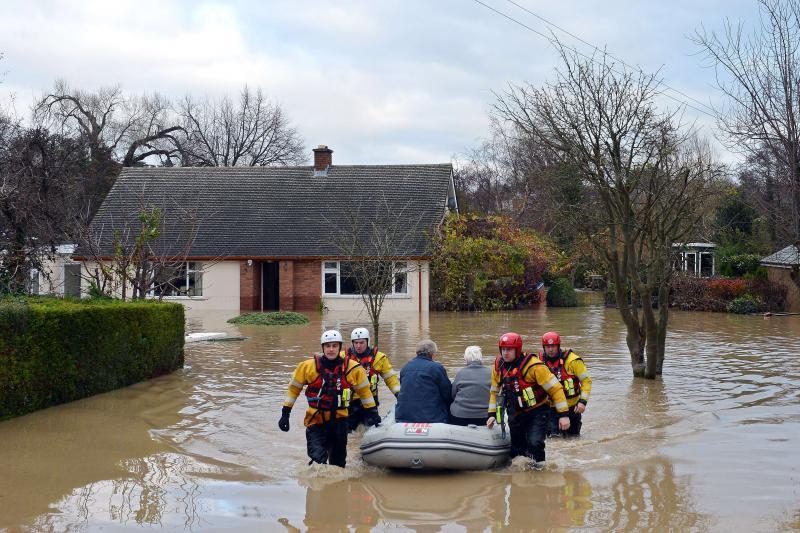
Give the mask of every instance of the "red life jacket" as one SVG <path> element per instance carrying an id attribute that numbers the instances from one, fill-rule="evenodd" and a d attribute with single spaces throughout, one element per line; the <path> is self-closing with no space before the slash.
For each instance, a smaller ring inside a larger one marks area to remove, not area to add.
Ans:
<path id="1" fill-rule="evenodd" d="M 570 349 L 565 352 L 561 352 L 558 358 L 551 360 L 545 356 L 543 352 L 539 352 L 539 359 L 544 362 L 555 376 L 561 383 L 567 398 L 573 398 L 580 395 L 581 387 L 581 382 L 576 376 L 568 372 L 565 365 L 567 357 L 574 352 Z"/>
<path id="2" fill-rule="evenodd" d="M 332 411 L 348 407 L 351 394 L 351 386 L 346 378 L 349 359 L 345 358 L 331 370 L 322 364 L 322 356 L 314 355 L 318 377 L 306 387 L 306 396 L 310 407 L 323 411 Z"/>
<path id="3" fill-rule="evenodd" d="M 495 370 L 500 377 L 500 383 L 506 408 L 513 412 L 519 410 L 529 410 L 543 405 L 548 399 L 548 393 L 536 382 L 528 382 L 522 375 L 522 371 L 531 359 L 534 354 L 526 354 L 518 357 L 510 364 L 503 361 L 502 356 L 497 356 L 495 363 Z M 543 364 L 537 359 L 534 364 Z"/>
<path id="4" fill-rule="evenodd" d="M 366 371 L 372 394 L 377 404 L 378 400 L 378 372 L 374 369 L 373 364 L 374 360 L 377 355 L 378 351 L 377 347 L 373 347 L 367 350 L 367 352 L 362 355 L 356 354 L 351 345 L 346 352 L 346 359 L 351 359 L 360 364 Z"/>

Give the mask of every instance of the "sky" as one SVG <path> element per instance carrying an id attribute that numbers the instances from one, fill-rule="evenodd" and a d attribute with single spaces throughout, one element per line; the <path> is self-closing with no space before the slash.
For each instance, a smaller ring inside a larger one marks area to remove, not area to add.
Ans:
<path id="1" fill-rule="evenodd" d="M 263 0 L 259 1 L 79 0 L 0 0 L 0 107 L 25 115 L 30 105 L 59 78 L 84 91 L 118 84 L 129 94 L 156 92 L 176 100 L 189 93 L 196 97 L 235 96 L 244 85 L 260 89 L 282 107 L 309 149 L 324 143 L 334 150 L 333 164 L 445 163 L 462 158 L 489 136 L 489 113 L 498 93 L 511 84 L 541 85 L 552 80 L 559 61 L 548 40 L 490 9 L 496 10 L 540 33 L 556 32 L 565 43 L 589 54 L 591 49 L 533 16 L 531 12 L 648 73 L 659 71 L 667 85 L 700 101 L 720 105 L 714 72 L 689 38 L 699 28 L 719 29 L 726 17 L 750 26 L 758 20 L 756 0 L 639 0 L 514 0 L 453 0 Z M 687 107 L 684 119 L 697 124 L 704 136 L 715 136 L 714 121 L 708 116 Z M 735 160 L 717 143 L 718 155 L 725 161 Z M 674 100 L 664 99 L 664 105 L 677 106 Z"/>

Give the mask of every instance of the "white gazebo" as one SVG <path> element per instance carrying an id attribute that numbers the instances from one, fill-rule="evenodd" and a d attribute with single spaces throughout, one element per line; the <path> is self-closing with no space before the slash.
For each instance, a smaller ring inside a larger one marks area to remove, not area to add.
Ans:
<path id="1" fill-rule="evenodd" d="M 674 262 L 674 267 L 676 271 L 681 271 L 697 277 L 711 277 L 715 275 L 715 257 L 714 250 L 717 244 L 702 242 L 691 242 L 687 243 L 678 243 L 672 244 L 677 253 Z"/>

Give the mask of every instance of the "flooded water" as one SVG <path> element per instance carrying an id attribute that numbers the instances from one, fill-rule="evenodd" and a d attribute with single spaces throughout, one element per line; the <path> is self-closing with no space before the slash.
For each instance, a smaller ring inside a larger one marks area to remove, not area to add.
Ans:
<path id="1" fill-rule="evenodd" d="M 393 473 L 363 465 L 358 453 L 359 434 L 350 438 L 347 469 L 307 464 L 302 416 L 306 402 L 302 397 L 292 415 L 290 433 L 281 433 L 276 426 L 290 373 L 296 364 L 317 349 L 322 329 L 361 326 L 358 317 L 325 315 L 302 327 L 237 327 L 224 323 L 229 316 L 189 314 L 189 331 L 225 331 L 250 338 L 243 341 L 187 344 L 185 370 L 155 380 L 0 423 L 0 528 L 12 531 L 112 531 L 146 527 L 178 530 L 299 531 L 565 531 L 574 529 L 628 531 L 787 531 L 800 529 L 800 367 L 800 317 L 759 317 L 677 312 L 672 315 L 663 380 L 649 381 L 632 379 L 622 326 L 616 310 L 590 306 L 568 309 L 541 309 L 502 313 L 458 314 L 433 313 L 425 317 L 386 317 L 380 344 L 398 369 L 412 357 L 414 344 L 424 336 L 436 340 L 451 377 L 462 365 L 465 345 L 480 344 L 488 365 L 501 332 L 520 331 L 530 349 L 545 330 L 559 330 L 566 345 L 582 354 L 595 380 L 580 439 L 547 441 L 547 469 L 531 472 L 522 460 L 498 471 L 433 474 Z M 391 393 L 381 384 L 381 412 L 392 406 Z"/>

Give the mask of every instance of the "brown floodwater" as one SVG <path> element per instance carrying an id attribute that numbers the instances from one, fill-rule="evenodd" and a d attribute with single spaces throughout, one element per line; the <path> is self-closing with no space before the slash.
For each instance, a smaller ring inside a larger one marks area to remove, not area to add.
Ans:
<path id="1" fill-rule="evenodd" d="M 238 327 L 226 324 L 227 315 L 188 313 L 189 331 L 224 331 L 249 337 L 244 341 L 195 343 L 186 345 L 186 368 L 171 375 L 0 423 L 0 531 L 111 531 L 136 528 L 257 531 L 565 531 L 574 529 L 628 531 L 787 531 L 800 529 L 800 316 L 771 317 L 673 312 L 662 381 L 633 380 L 617 310 L 591 305 L 569 309 L 539 309 L 500 313 L 433 313 L 425 317 L 385 316 L 380 345 L 399 369 L 413 356 L 414 343 L 427 336 L 437 341 L 451 377 L 463 365 L 463 349 L 470 344 L 481 345 L 488 365 L 501 332 L 520 331 L 531 350 L 542 333 L 555 328 L 586 361 L 595 382 L 579 440 L 548 440 L 546 470 L 532 472 L 522 460 L 497 471 L 432 474 L 383 471 L 361 463 L 358 450 L 360 433 L 350 437 L 347 469 L 307 464 L 302 417 L 306 401 L 299 399 L 289 434 L 276 428 L 289 376 L 295 365 L 317 348 L 320 331 L 334 326 L 348 333 L 363 317 L 326 315 L 314 317 L 310 325 L 286 327 Z M 391 393 L 381 384 L 381 412 L 392 406 Z"/>

